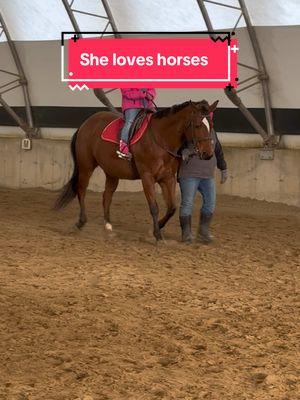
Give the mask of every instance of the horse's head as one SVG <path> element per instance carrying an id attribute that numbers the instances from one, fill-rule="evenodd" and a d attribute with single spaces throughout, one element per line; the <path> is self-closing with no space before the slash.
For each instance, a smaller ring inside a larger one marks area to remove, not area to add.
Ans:
<path id="1" fill-rule="evenodd" d="M 184 133 L 187 140 L 192 141 L 195 150 L 198 154 L 201 159 L 208 160 L 213 156 L 214 148 L 212 132 L 212 121 L 210 115 L 217 108 L 218 101 L 216 101 L 210 105 L 207 101 L 203 100 L 199 102 L 194 102 L 190 101 L 190 108 L 191 112 L 188 117 L 187 126 Z"/>

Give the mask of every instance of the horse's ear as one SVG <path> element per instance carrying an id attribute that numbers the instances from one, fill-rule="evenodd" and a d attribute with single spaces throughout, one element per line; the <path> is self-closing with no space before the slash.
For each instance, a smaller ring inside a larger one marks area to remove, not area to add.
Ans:
<path id="1" fill-rule="evenodd" d="M 212 104 L 209 106 L 209 113 L 210 113 L 214 112 L 217 107 L 219 100 L 216 101 Z"/>

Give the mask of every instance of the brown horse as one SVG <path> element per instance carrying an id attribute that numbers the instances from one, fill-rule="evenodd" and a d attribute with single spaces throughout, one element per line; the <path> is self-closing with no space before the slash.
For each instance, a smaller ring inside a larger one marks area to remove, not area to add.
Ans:
<path id="1" fill-rule="evenodd" d="M 154 113 L 145 132 L 140 140 L 130 147 L 133 158 L 131 162 L 118 158 L 116 152 L 117 144 L 102 140 L 100 134 L 108 123 L 119 117 L 111 112 L 99 112 L 88 118 L 74 134 L 71 144 L 71 150 L 74 162 L 74 168 L 72 177 L 64 187 L 56 202 L 55 209 L 64 208 L 73 198 L 78 197 L 80 208 L 79 220 L 76 225 L 79 229 L 83 227 L 87 221 L 84 199 L 91 175 L 96 167 L 100 165 L 106 176 L 105 189 L 103 195 L 104 221 L 106 230 L 112 230 L 110 215 L 110 207 L 113 194 L 117 188 L 119 179 L 125 179 L 132 180 L 141 179 L 145 195 L 148 202 L 153 221 L 154 235 L 157 241 L 162 239 L 161 230 L 176 211 L 175 198 L 176 176 L 179 160 L 178 152 L 185 141 L 193 141 L 194 147 L 200 158 L 205 159 L 211 158 L 213 154 L 211 131 L 212 124 L 208 115 L 216 109 L 218 101 L 210 105 L 204 100 L 200 102 L 188 101 L 182 104 L 173 106 Z M 156 200 L 155 183 L 160 185 L 167 207 L 167 213 L 159 220 L 158 216 L 159 212 Z"/>

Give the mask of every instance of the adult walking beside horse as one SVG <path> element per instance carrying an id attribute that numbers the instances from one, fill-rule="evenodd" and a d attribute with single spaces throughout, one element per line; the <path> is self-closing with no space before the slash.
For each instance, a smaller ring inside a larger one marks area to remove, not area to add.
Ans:
<path id="1" fill-rule="evenodd" d="M 56 210 L 65 207 L 73 198 L 78 197 L 80 208 L 79 219 L 76 226 L 81 229 L 87 221 L 84 201 L 90 177 L 97 166 L 101 167 L 106 176 L 105 189 L 103 194 L 104 224 L 107 229 L 112 229 L 110 217 L 110 207 L 113 194 L 117 188 L 119 179 L 127 179 L 132 180 L 141 179 L 144 191 L 153 221 L 153 234 L 157 241 L 162 239 L 161 230 L 176 211 L 175 198 L 176 176 L 178 166 L 178 151 L 185 141 L 192 142 L 195 151 L 201 159 L 210 159 L 214 153 L 211 141 L 211 133 L 203 121 L 208 115 L 216 109 L 218 101 L 210 105 L 205 101 L 194 102 L 190 100 L 155 113 L 149 117 L 149 123 L 144 133 L 138 141 L 130 147 L 133 158 L 130 162 L 119 158 L 116 152 L 118 148 L 118 142 L 107 141 L 102 138 L 101 133 L 109 123 L 119 118 L 113 112 L 99 112 L 88 118 L 74 134 L 71 144 L 71 150 L 74 162 L 74 169 L 71 179 L 64 187 L 56 202 Z M 155 183 L 160 185 L 167 207 L 166 214 L 160 219 L 158 218 L 159 210 L 156 200 Z"/>
<path id="2" fill-rule="evenodd" d="M 200 160 L 195 152 L 191 143 L 185 143 L 182 152 L 182 162 L 179 169 L 178 176 L 181 194 L 181 201 L 179 215 L 180 223 L 182 231 L 182 241 L 186 243 L 192 243 L 191 223 L 193 204 L 196 193 L 199 191 L 202 197 L 202 206 L 200 212 L 197 234 L 197 238 L 204 243 L 208 244 L 212 242 L 212 237 L 210 233 L 210 226 L 215 208 L 216 198 L 216 193 L 215 180 L 214 176 L 216 166 L 221 172 L 221 184 L 225 183 L 228 175 L 226 162 L 224 156 L 221 144 L 214 129 L 211 115 L 207 120 L 212 136 L 212 140 L 214 151 L 213 157 L 209 160 Z"/>

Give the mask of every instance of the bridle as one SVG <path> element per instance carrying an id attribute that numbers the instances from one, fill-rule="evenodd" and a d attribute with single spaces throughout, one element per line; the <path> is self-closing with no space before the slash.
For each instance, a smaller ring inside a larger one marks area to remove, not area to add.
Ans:
<path id="1" fill-rule="evenodd" d="M 199 155 L 200 158 L 202 158 L 199 150 L 197 146 L 199 142 L 208 141 L 212 141 L 213 139 L 212 135 L 211 134 L 212 126 L 211 126 L 209 114 L 200 114 L 200 110 L 190 101 L 191 104 L 193 108 L 192 115 L 194 118 L 190 119 L 184 131 L 184 135 L 188 129 L 192 129 L 192 141 L 195 153 Z M 203 120 L 206 118 L 209 124 L 208 135 L 201 137 L 196 137 L 195 134 L 195 129 L 200 128 L 203 123 Z"/>

